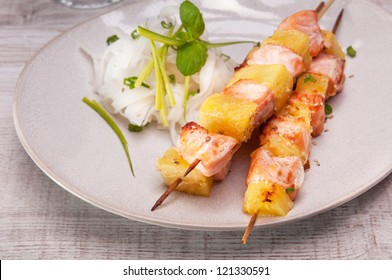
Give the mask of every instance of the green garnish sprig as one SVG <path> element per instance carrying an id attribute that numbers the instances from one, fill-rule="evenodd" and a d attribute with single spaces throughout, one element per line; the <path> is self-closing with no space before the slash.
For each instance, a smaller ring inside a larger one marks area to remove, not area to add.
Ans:
<path id="1" fill-rule="evenodd" d="M 127 157 L 132 174 L 135 178 L 132 162 L 130 157 L 130 153 L 128 148 L 128 144 L 126 139 L 119 127 L 106 111 L 100 106 L 98 102 L 94 100 L 90 100 L 89 98 L 85 97 L 81 100 L 90 107 L 100 115 L 112 129 L 115 133 L 119 139 L 122 145 Z"/>
<path id="2" fill-rule="evenodd" d="M 208 49 L 236 44 L 247 43 L 251 43 L 255 44 L 258 42 L 250 41 L 239 41 L 219 43 L 211 43 L 200 39 L 205 30 L 205 24 L 203 16 L 199 9 L 191 2 L 187 0 L 180 5 L 180 13 L 181 25 L 173 35 L 174 24 L 170 22 L 161 21 L 162 28 L 169 29 L 167 36 L 160 34 L 140 26 L 136 29 L 139 36 L 149 39 L 151 46 L 153 58 L 146 66 L 133 85 L 137 87 L 141 86 L 143 81 L 149 76 L 153 68 L 155 68 L 156 86 L 156 93 L 155 108 L 159 110 L 163 125 L 167 127 L 167 109 L 165 93 L 167 93 L 171 107 L 176 104 L 171 88 L 170 83 L 175 82 L 175 76 L 166 74 L 165 67 L 168 48 L 170 47 L 177 51 L 176 62 L 177 69 L 185 76 L 184 93 L 184 119 L 186 115 L 186 104 L 190 95 L 189 87 L 191 75 L 198 73 L 206 63 L 208 56 Z M 161 48 L 157 49 L 155 42 L 164 44 Z"/>
<path id="3" fill-rule="evenodd" d="M 176 65 L 180 72 L 185 76 L 190 76 L 200 71 L 207 59 L 208 55 L 208 49 L 211 48 L 221 47 L 235 44 L 248 43 L 256 44 L 258 42 L 250 41 L 238 41 L 219 43 L 211 43 L 200 39 L 205 30 L 205 24 L 203 16 L 198 8 L 191 1 L 185 0 L 180 6 L 180 17 L 182 25 L 185 31 L 181 31 L 176 34 L 175 38 L 159 34 L 148 29 L 138 26 L 137 31 L 140 36 L 147 38 L 151 40 L 175 47 L 178 47 L 177 52 Z"/>

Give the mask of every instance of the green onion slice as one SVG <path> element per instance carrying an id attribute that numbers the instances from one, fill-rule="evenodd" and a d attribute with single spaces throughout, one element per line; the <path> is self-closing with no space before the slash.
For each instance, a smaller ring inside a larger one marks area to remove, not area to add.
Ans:
<path id="1" fill-rule="evenodd" d="M 117 41 L 119 38 L 116 34 L 115 34 L 111 36 L 109 37 L 108 37 L 106 41 L 107 45 L 109 45 Z"/>
<path id="2" fill-rule="evenodd" d="M 318 79 L 315 79 L 312 75 L 308 74 L 304 79 L 305 84 L 306 83 L 311 82 L 315 83 L 317 80 Z"/>
<path id="3" fill-rule="evenodd" d="M 291 187 L 292 188 L 287 188 L 285 189 L 286 193 L 290 193 L 295 191 L 295 188 Z"/>
<path id="4" fill-rule="evenodd" d="M 131 123 L 128 126 L 128 130 L 131 132 L 141 132 L 143 130 L 143 126 L 139 126 Z"/>
<path id="5" fill-rule="evenodd" d="M 131 34 L 132 39 L 134 39 L 134 40 L 140 37 L 139 33 L 138 32 L 136 28 L 134 31 L 133 29 L 133 32 Z"/>
<path id="6" fill-rule="evenodd" d="M 174 27 L 172 26 L 174 26 L 172 22 L 161 21 L 161 26 L 166 29 L 170 29 Z"/>
<path id="7" fill-rule="evenodd" d="M 348 55 L 351 57 L 355 57 L 357 52 L 356 51 L 352 46 L 348 46 L 346 50 Z"/>
<path id="8" fill-rule="evenodd" d="M 328 104 L 325 104 L 324 108 L 325 112 L 325 116 L 326 114 L 327 116 L 331 114 L 333 111 L 332 106 Z"/>
<path id="9" fill-rule="evenodd" d="M 127 157 L 132 174 L 135 178 L 135 176 L 131 159 L 128 147 L 128 144 L 125 137 L 122 132 L 118 126 L 106 111 L 99 105 L 97 101 L 88 99 L 89 98 L 85 97 L 81 100 L 90 107 L 100 115 L 112 129 L 115 132 L 119 139 L 122 145 Z"/>
<path id="10" fill-rule="evenodd" d="M 134 76 L 130 77 L 128 77 L 123 79 L 123 83 L 124 85 L 130 87 L 128 88 L 132 90 L 136 87 L 136 83 L 138 79 L 138 77 Z M 144 82 L 142 82 L 141 85 L 142 86 L 146 88 L 150 88 L 152 87 L 148 84 Z"/>

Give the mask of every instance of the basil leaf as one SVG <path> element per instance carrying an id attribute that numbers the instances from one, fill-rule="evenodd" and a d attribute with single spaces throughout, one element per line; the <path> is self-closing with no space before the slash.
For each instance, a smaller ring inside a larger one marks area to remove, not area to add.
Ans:
<path id="1" fill-rule="evenodd" d="M 188 1 L 185 1 L 181 4 L 180 9 L 180 17 L 183 25 L 185 29 L 190 36 L 190 37 L 194 39 L 198 39 L 204 32 L 205 28 L 205 25 L 203 17 L 200 11 L 192 2 Z"/>
<path id="2" fill-rule="evenodd" d="M 178 37 L 176 38 L 182 41 L 188 41 L 190 39 L 188 34 L 185 32 L 179 32 L 176 37 Z"/>
<path id="3" fill-rule="evenodd" d="M 203 43 L 197 41 L 193 41 L 183 44 L 179 49 L 177 53 L 176 63 L 177 67 L 184 76 L 189 76 L 199 72 L 204 65 L 207 59 L 208 54 L 207 53 L 207 49 Z"/>

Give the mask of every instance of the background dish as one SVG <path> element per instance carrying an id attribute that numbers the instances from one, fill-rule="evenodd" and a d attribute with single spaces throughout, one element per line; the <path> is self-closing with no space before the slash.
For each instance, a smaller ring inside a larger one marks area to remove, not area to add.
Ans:
<path id="1" fill-rule="evenodd" d="M 30 156 L 47 175 L 72 193 L 101 208 L 132 219 L 162 225 L 192 229 L 205 229 L 216 230 L 244 228 L 250 218 L 241 211 L 245 176 L 249 161 L 246 149 L 238 153 L 232 168 L 232 172 L 225 182 L 215 186 L 209 199 L 175 193 L 169 198 L 170 204 L 165 204 L 152 214 L 149 209 L 164 189 L 161 179 L 153 163 L 171 143 L 167 132 L 150 129 L 141 134 L 127 134 L 137 178 L 132 178 L 125 157 L 116 137 L 103 121 L 90 109 L 80 101 L 83 96 L 95 97 L 88 82 L 92 74 L 91 65 L 87 57 L 80 51 L 78 43 L 82 40 L 100 49 L 104 49 L 106 37 L 114 33 L 108 26 L 124 26 L 129 28 L 156 13 L 167 1 L 139 1 L 124 9 L 107 14 L 77 27 L 57 38 L 36 55 L 21 75 L 14 97 L 14 117 L 19 137 Z M 334 119 L 326 124 L 329 131 L 316 140 L 317 144 L 313 149 L 312 159 L 320 161 L 320 168 L 312 163 L 302 190 L 294 208 L 287 217 L 259 219 L 256 226 L 266 226 L 285 223 L 307 217 L 329 209 L 350 200 L 373 186 L 390 172 L 392 167 L 392 150 L 389 144 L 392 134 L 391 126 L 385 125 L 392 121 L 388 106 L 392 103 L 387 82 L 392 64 L 384 52 L 375 52 L 391 44 L 390 38 L 380 36 L 379 31 L 388 29 L 391 25 L 391 19 L 378 8 L 361 0 L 348 3 L 338 37 L 343 47 L 353 45 L 358 51 L 358 58 L 348 60 L 347 75 L 354 74 L 353 79 L 348 79 L 343 93 L 330 102 L 334 109 Z M 289 14 L 300 9 L 311 8 L 308 1 L 285 1 L 284 7 L 268 6 L 270 1 L 238 4 L 233 1 L 226 1 L 224 6 L 214 1 L 198 4 L 205 16 L 211 40 L 242 38 L 247 39 L 261 39 L 269 35 L 280 21 Z M 240 62 L 249 49 L 243 46 L 236 46 L 225 51 Z M 340 7 L 338 1 L 321 23 L 325 28 L 329 28 Z"/>

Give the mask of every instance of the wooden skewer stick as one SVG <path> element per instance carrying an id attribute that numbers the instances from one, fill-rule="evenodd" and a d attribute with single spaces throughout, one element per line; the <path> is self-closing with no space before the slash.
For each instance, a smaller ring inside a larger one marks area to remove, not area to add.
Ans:
<path id="1" fill-rule="evenodd" d="M 323 8 L 325 6 L 325 2 L 323 1 L 321 2 L 320 3 L 315 10 L 317 13 L 321 13 L 320 12 Z"/>
<path id="2" fill-rule="evenodd" d="M 329 0 L 318 14 L 319 18 L 320 19 L 333 3 L 335 1 L 333 0 Z"/>
<path id="3" fill-rule="evenodd" d="M 341 21 L 343 15 L 344 9 L 342 9 L 339 14 L 337 18 L 333 27 L 332 31 L 333 35 L 334 33 L 335 35 L 338 28 Z"/>
<path id="4" fill-rule="evenodd" d="M 246 244 L 248 237 L 256 221 L 257 217 L 259 213 L 259 211 L 257 211 L 251 218 L 247 227 L 243 235 L 242 240 L 242 244 Z"/>
<path id="5" fill-rule="evenodd" d="M 184 174 L 183 177 L 187 176 L 200 162 L 201 160 L 199 159 L 194 160 L 193 162 L 188 168 Z"/>
<path id="6" fill-rule="evenodd" d="M 246 244 L 247 240 L 256 221 L 259 213 L 259 211 L 257 211 L 257 212 L 253 214 L 243 235 L 242 240 L 242 244 Z M 332 33 L 335 34 L 338 27 L 341 21 L 344 9 L 342 9 L 338 16 L 336 20 L 333 28 Z M 323 2 L 322 1 L 316 9 L 316 11 L 319 11 L 319 9 L 322 9 L 324 14 L 326 10 L 330 7 L 333 2 L 333 0 L 331 1 L 329 1 L 325 7 Z M 319 17 L 320 19 L 322 15 L 320 11 L 319 13 Z M 324 10 L 323 8 L 324 6 Z"/>
<path id="7" fill-rule="evenodd" d="M 188 168 L 185 172 L 183 176 L 184 177 L 181 178 L 177 178 L 162 195 L 156 202 L 152 208 L 151 207 L 151 211 L 153 211 L 164 202 L 164 201 L 176 188 L 183 180 L 183 178 L 189 174 L 200 162 L 199 158 L 198 160 L 197 158 Z"/>

